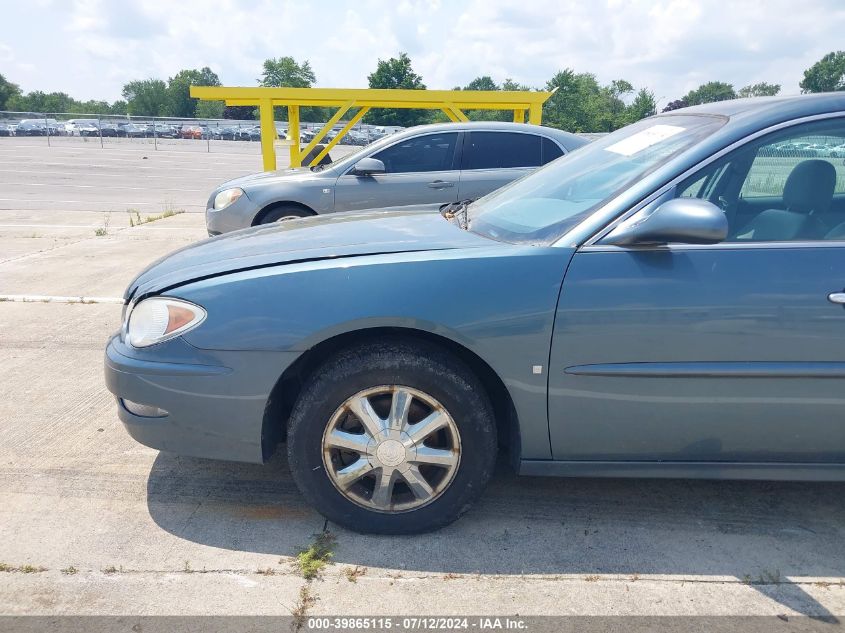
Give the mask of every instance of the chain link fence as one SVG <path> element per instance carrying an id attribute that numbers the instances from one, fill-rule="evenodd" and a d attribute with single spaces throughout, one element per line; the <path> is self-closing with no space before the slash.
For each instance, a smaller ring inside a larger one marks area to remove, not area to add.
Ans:
<path id="1" fill-rule="evenodd" d="M 91 143 L 101 147 L 125 145 L 130 146 L 151 146 L 156 150 L 161 149 L 211 152 L 231 147 L 234 142 L 247 144 L 256 153 L 260 153 L 260 128 L 258 120 L 194 119 L 65 113 L 45 113 L 0 111 L 0 143 L 4 138 L 40 137 L 47 146 L 76 145 Z M 341 139 L 340 145 L 364 146 L 402 128 L 389 128 L 358 123 Z M 322 122 L 301 122 L 299 142 L 306 144 L 326 125 Z M 278 139 L 289 139 L 287 123 L 282 121 L 275 124 Z M 340 121 L 323 138 L 322 142 L 330 142 L 345 123 Z"/>

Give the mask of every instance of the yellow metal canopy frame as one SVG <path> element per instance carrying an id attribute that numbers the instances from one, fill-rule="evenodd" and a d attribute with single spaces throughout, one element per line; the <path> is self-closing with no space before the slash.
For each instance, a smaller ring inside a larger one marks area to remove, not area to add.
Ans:
<path id="1" fill-rule="evenodd" d="M 301 166 L 303 157 L 313 150 L 333 127 L 352 109 L 354 114 L 332 140 L 313 159 L 310 164 L 315 166 L 367 112 L 371 108 L 441 109 L 453 122 L 468 121 L 463 109 L 513 110 L 513 122 L 525 122 L 526 112 L 530 124 L 541 124 L 542 104 L 554 93 L 535 91 L 456 91 L 369 89 L 293 88 L 240 87 L 214 87 L 192 86 L 190 90 L 191 97 L 203 100 L 222 101 L 231 106 L 257 106 L 259 110 L 263 164 L 265 171 L 277 169 L 274 142 L 277 137 L 273 112 L 274 106 L 286 106 L 288 110 L 288 135 L 290 139 L 290 166 Z M 338 107 L 336 112 L 307 146 L 300 149 L 300 106 Z"/>

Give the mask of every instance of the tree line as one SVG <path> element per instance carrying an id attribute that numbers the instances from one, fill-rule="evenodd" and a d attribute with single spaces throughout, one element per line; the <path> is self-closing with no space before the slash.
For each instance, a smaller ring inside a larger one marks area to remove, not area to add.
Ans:
<path id="1" fill-rule="evenodd" d="M 208 67 L 199 69 L 186 69 L 165 80 L 155 78 L 130 81 L 123 86 L 121 99 L 112 103 L 97 100 L 79 101 L 65 93 L 36 91 L 23 93 L 18 86 L 0 75 L 0 110 L 49 113 L 56 112 L 197 118 L 256 119 L 256 109 L 250 106 L 227 107 L 221 102 L 200 101 L 189 96 L 190 86 L 221 86 L 219 76 Z M 540 88 L 555 93 L 543 106 L 543 124 L 575 132 L 609 132 L 655 113 L 657 104 L 654 93 L 646 87 L 637 88 L 623 78 L 601 84 L 594 74 L 565 69 L 558 72 Z M 736 98 L 778 95 L 781 85 L 762 82 L 735 89 L 731 83 L 711 81 L 668 103 L 661 111 L 665 112 L 693 105 Z M 265 59 L 257 85 L 268 87 L 312 87 L 318 80 L 308 60 L 300 62 L 290 56 Z M 397 57 L 378 61 L 375 69 L 368 77 L 369 88 L 426 90 L 423 78 L 414 71 L 410 57 L 404 52 Z M 830 52 L 805 71 L 800 87 L 803 93 L 845 91 L 845 51 Z M 371 110 L 365 118 L 367 122 L 378 125 L 410 126 L 448 120 L 441 111 L 381 108 Z M 499 83 L 489 75 L 474 78 L 464 86 L 455 86 L 453 90 L 533 90 L 537 88 L 521 84 L 508 77 Z M 472 110 L 465 113 L 470 120 L 510 120 L 512 112 L 491 110 Z M 301 119 L 305 121 L 325 121 L 333 114 L 330 108 L 308 107 L 301 110 Z M 286 108 L 276 108 L 277 120 L 286 120 Z"/>

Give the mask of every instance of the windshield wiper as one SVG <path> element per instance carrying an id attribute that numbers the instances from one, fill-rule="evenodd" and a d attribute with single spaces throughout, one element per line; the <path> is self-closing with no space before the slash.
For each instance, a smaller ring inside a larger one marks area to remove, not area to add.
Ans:
<path id="1" fill-rule="evenodd" d="M 468 228 L 468 207 L 475 199 L 466 199 L 456 202 L 447 204 L 441 207 L 440 212 L 447 220 L 455 219 L 458 226 L 465 230 Z"/>

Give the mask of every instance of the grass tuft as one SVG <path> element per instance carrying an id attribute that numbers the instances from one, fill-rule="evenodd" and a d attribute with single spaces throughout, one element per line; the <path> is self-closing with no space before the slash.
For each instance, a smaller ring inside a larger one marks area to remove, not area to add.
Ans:
<path id="1" fill-rule="evenodd" d="M 47 567 L 39 566 L 35 566 L 27 564 L 16 566 L 0 562 L 0 572 L 13 573 L 23 573 L 27 574 L 34 573 L 40 573 L 48 571 Z"/>
<path id="2" fill-rule="evenodd" d="M 316 601 L 310 591 L 310 586 L 307 584 L 301 587 L 297 603 L 291 613 L 294 619 L 293 624 L 293 629 L 297 631 L 301 630 L 305 623 L 307 613 L 310 607 L 314 605 Z"/>
<path id="3" fill-rule="evenodd" d="M 314 542 L 307 548 L 302 550 L 297 554 L 296 563 L 302 576 L 307 580 L 311 580 L 317 577 L 319 574 L 328 563 L 333 554 L 333 548 L 336 543 L 336 537 L 328 531 L 323 531 L 315 536 Z"/>

